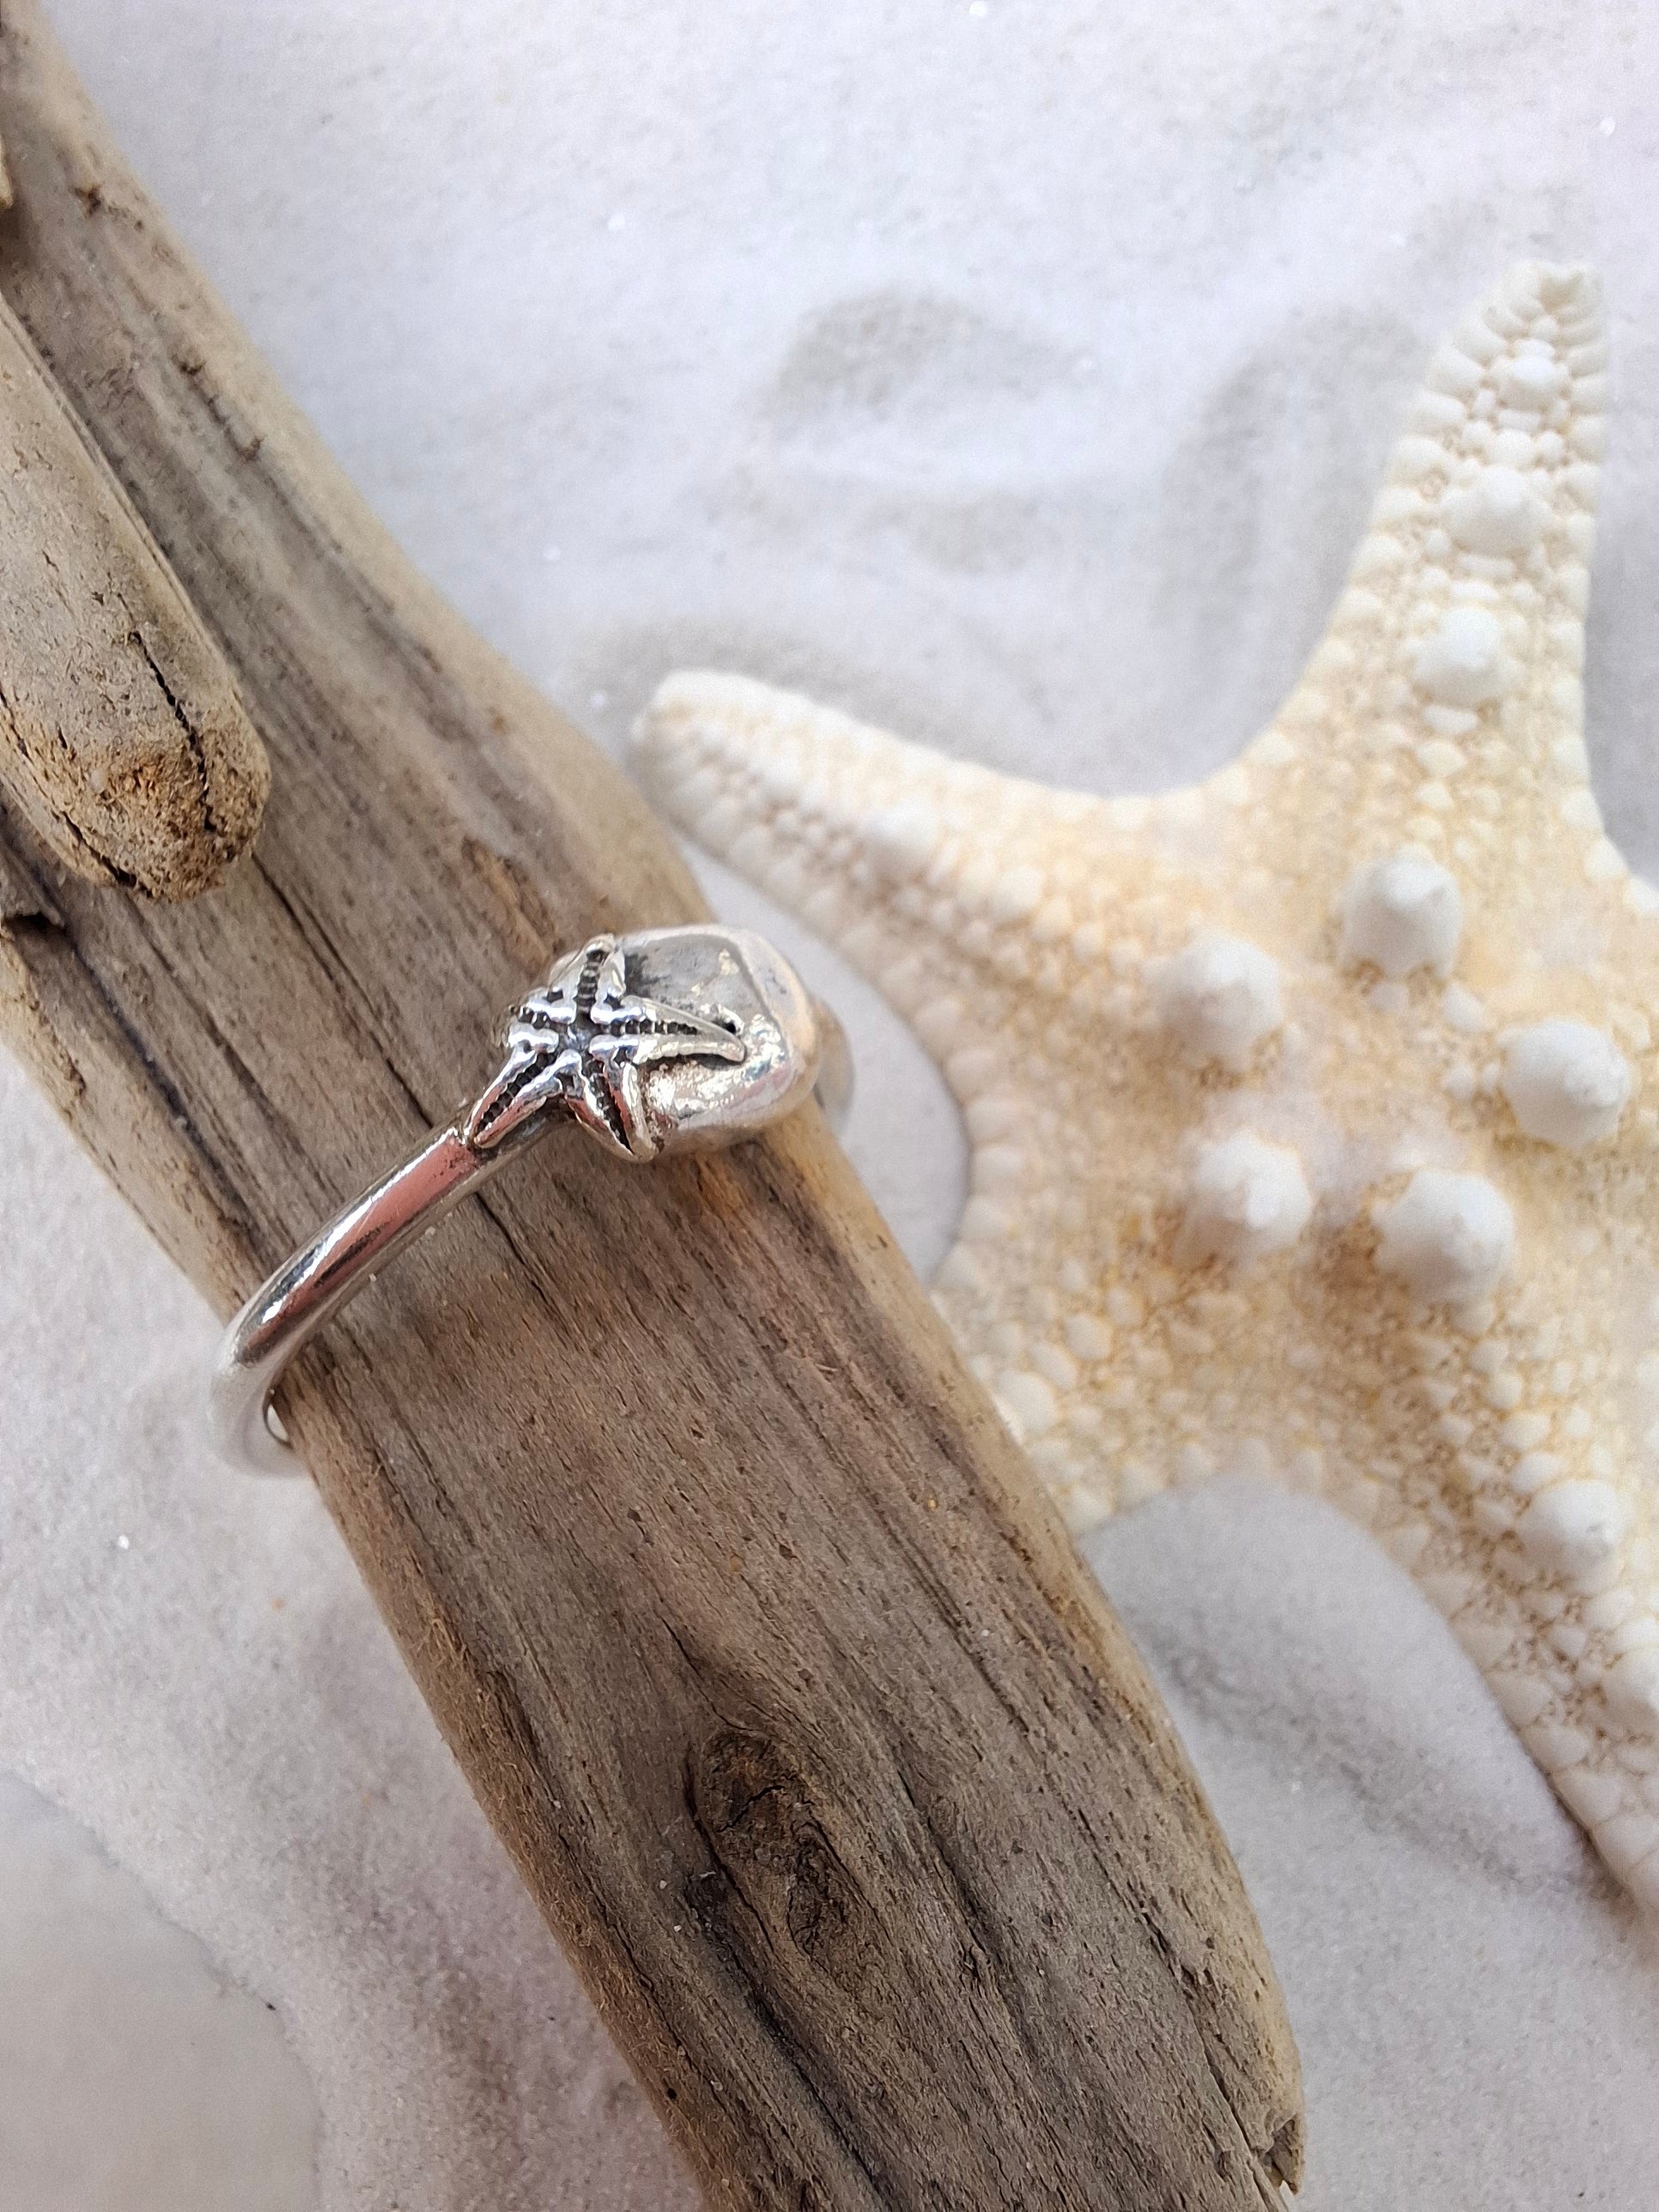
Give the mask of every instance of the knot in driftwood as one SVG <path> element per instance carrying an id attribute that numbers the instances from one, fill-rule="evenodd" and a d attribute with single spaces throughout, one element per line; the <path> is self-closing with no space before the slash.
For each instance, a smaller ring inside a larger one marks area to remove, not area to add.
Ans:
<path id="1" fill-rule="evenodd" d="M 754 1917 L 774 1945 L 786 1938 L 817 1970 L 852 1994 L 860 1990 L 873 1909 L 830 1839 L 809 1786 L 780 1745 L 764 1735 L 728 1728 L 695 1749 L 689 1761 L 689 1796 L 696 1825 L 727 1884 L 726 1895 Z"/>

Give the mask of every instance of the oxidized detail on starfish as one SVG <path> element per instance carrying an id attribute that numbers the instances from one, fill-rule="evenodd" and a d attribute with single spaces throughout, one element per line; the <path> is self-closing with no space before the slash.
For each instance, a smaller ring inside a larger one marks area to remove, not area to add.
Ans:
<path id="1" fill-rule="evenodd" d="M 491 1151 L 532 1119 L 561 1104 L 583 1126 L 623 1156 L 641 1164 L 653 1159 L 659 1145 L 647 1109 L 641 1071 L 656 1061 L 695 1056 L 741 1062 L 747 1050 L 742 1038 L 722 1024 L 629 991 L 624 953 L 611 935 L 600 935 L 559 963 L 544 984 L 532 991 L 507 1019 L 503 1040 L 507 1058 L 465 1117 L 462 1136 L 475 1151 Z"/>
<path id="2" fill-rule="evenodd" d="M 1520 268 L 1436 354 L 1324 641 L 1281 712 L 1238 761 L 1201 786 L 1149 799 L 1060 793 L 937 756 L 749 681 L 702 673 L 668 681 L 642 721 L 639 757 L 653 790 L 690 832 L 842 948 L 911 1019 L 963 1107 L 973 1187 L 936 1300 L 1077 1530 L 1169 1485 L 1225 1468 L 1279 1476 L 1334 1499 L 1370 1527 L 1444 1613 L 1559 1794 L 1634 1892 L 1659 1907 L 1659 1579 L 1653 1467 L 1659 1432 L 1659 1066 L 1650 1021 L 1659 994 L 1659 902 L 1607 840 L 1588 780 L 1580 678 L 1605 384 L 1595 288 L 1584 272 Z"/>

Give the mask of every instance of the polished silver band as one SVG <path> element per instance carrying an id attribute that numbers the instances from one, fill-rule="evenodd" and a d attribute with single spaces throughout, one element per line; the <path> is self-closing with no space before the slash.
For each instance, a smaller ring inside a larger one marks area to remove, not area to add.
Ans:
<path id="1" fill-rule="evenodd" d="M 295 1353 L 386 1263 L 558 1120 L 572 1117 L 616 1156 L 637 1164 L 735 1142 L 796 1109 L 813 1091 L 836 1124 L 843 1118 L 853 1089 L 850 1054 L 839 1022 L 768 943 L 748 931 L 697 926 L 599 938 L 558 960 L 506 1021 L 501 1066 L 473 1102 L 325 1227 L 261 1285 L 227 1328 L 215 1370 L 210 1401 L 214 1442 L 227 1458 L 260 1473 L 292 1471 L 295 1457 L 272 1424 L 270 1401 Z"/>

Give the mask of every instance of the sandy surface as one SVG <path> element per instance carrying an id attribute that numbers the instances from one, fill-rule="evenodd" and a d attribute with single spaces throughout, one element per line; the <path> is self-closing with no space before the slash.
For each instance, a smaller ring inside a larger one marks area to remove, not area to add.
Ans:
<path id="1" fill-rule="evenodd" d="M 1160 784 L 1222 760 L 1268 714 L 1318 633 L 1419 364 L 1437 334 L 1511 258 L 1590 258 L 1608 282 L 1613 422 L 1588 672 L 1593 758 L 1611 828 L 1659 875 L 1650 703 L 1659 680 L 1659 263 L 1650 241 L 1659 139 L 1653 42 L 1638 5 L 1331 7 L 805 4 L 471 6 L 335 1 L 57 0 L 55 18 L 138 166 L 356 479 L 419 562 L 529 672 L 611 745 L 670 666 L 709 661 L 790 683 L 974 757 L 1105 791 Z M 668 2208 L 691 2202 L 672 2156 L 465 1792 L 309 1491 L 234 1482 L 207 1459 L 198 1411 L 210 1320 L 6 1064 L 0 1069 L 0 2198 L 17 2212 Z M 1659 2163 L 1659 1948 L 1601 1875 L 1440 1622 L 1366 1540 L 1319 1507 L 1227 1484 L 1155 1504 L 1089 1547 L 1159 1674 L 1259 1903 L 1305 2057 L 1318 2212 L 1642 2207 Z M 853 1028 L 865 1078 L 853 1148 L 919 1265 L 947 1245 L 962 1175 L 954 1115 L 906 1032 L 819 947 L 778 928 Z M 762 917 L 760 902 L 710 873 L 728 912 Z"/>

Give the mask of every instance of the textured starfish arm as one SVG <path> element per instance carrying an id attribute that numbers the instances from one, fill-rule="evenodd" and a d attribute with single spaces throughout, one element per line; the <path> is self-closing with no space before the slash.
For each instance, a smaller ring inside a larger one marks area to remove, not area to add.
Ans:
<path id="1" fill-rule="evenodd" d="M 1607 358 L 1597 284 L 1589 270 L 1522 264 L 1472 312 L 1432 358 L 1322 643 L 1273 725 L 1243 757 L 1254 797 L 1271 793 L 1279 812 L 1292 803 L 1304 829 L 1305 888 L 1321 908 L 1339 892 L 1354 862 L 1412 844 L 1454 867 L 1469 904 L 1472 942 L 1536 925 L 1530 900 L 1541 871 L 1571 887 L 1620 886 L 1632 907 L 1650 906 L 1601 830 L 1583 741 L 1583 664 L 1595 510 L 1604 442 Z"/>
<path id="2" fill-rule="evenodd" d="M 965 1109 L 973 1188 L 937 1299 L 1074 1526 L 1223 1467 L 1282 1476 L 1359 1517 L 1443 1610 L 1566 1803 L 1638 1896 L 1659 1907 L 1659 1590 L 1655 1466 L 1659 1449 L 1659 1072 L 1650 1023 L 1659 994 L 1656 903 L 1605 837 L 1587 779 L 1580 674 L 1605 368 L 1594 284 L 1581 270 L 1516 269 L 1434 357 L 1325 639 L 1283 709 L 1239 761 L 1202 786 L 1145 799 L 1060 793 L 953 763 L 759 685 L 709 674 L 672 678 L 645 715 L 639 756 L 652 787 L 689 830 L 840 945 L 914 1021 Z"/>
<path id="3" fill-rule="evenodd" d="M 558 1095 L 559 1079 L 548 1056 L 515 1036 L 500 1068 L 483 1088 L 467 1115 L 464 1126 L 466 1140 L 478 1150 L 493 1149 L 525 1122 L 545 1110 L 550 1100 Z"/>
<path id="4" fill-rule="evenodd" d="M 845 715 L 740 676 L 696 671 L 672 677 L 658 691 L 636 731 L 635 764 L 664 808 L 702 843 L 841 947 L 908 1014 L 938 996 L 943 972 L 964 988 L 985 975 L 1024 974 L 1024 953 L 1011 961 L 1012 926 L 1069 932 L 1074 918 L 1059 902 L 1038 921 L 1055 865 L 1054 824 L 1074 815 L 1109 819 L 1109 804 L 1001 775 L 863 726 Z"/>

